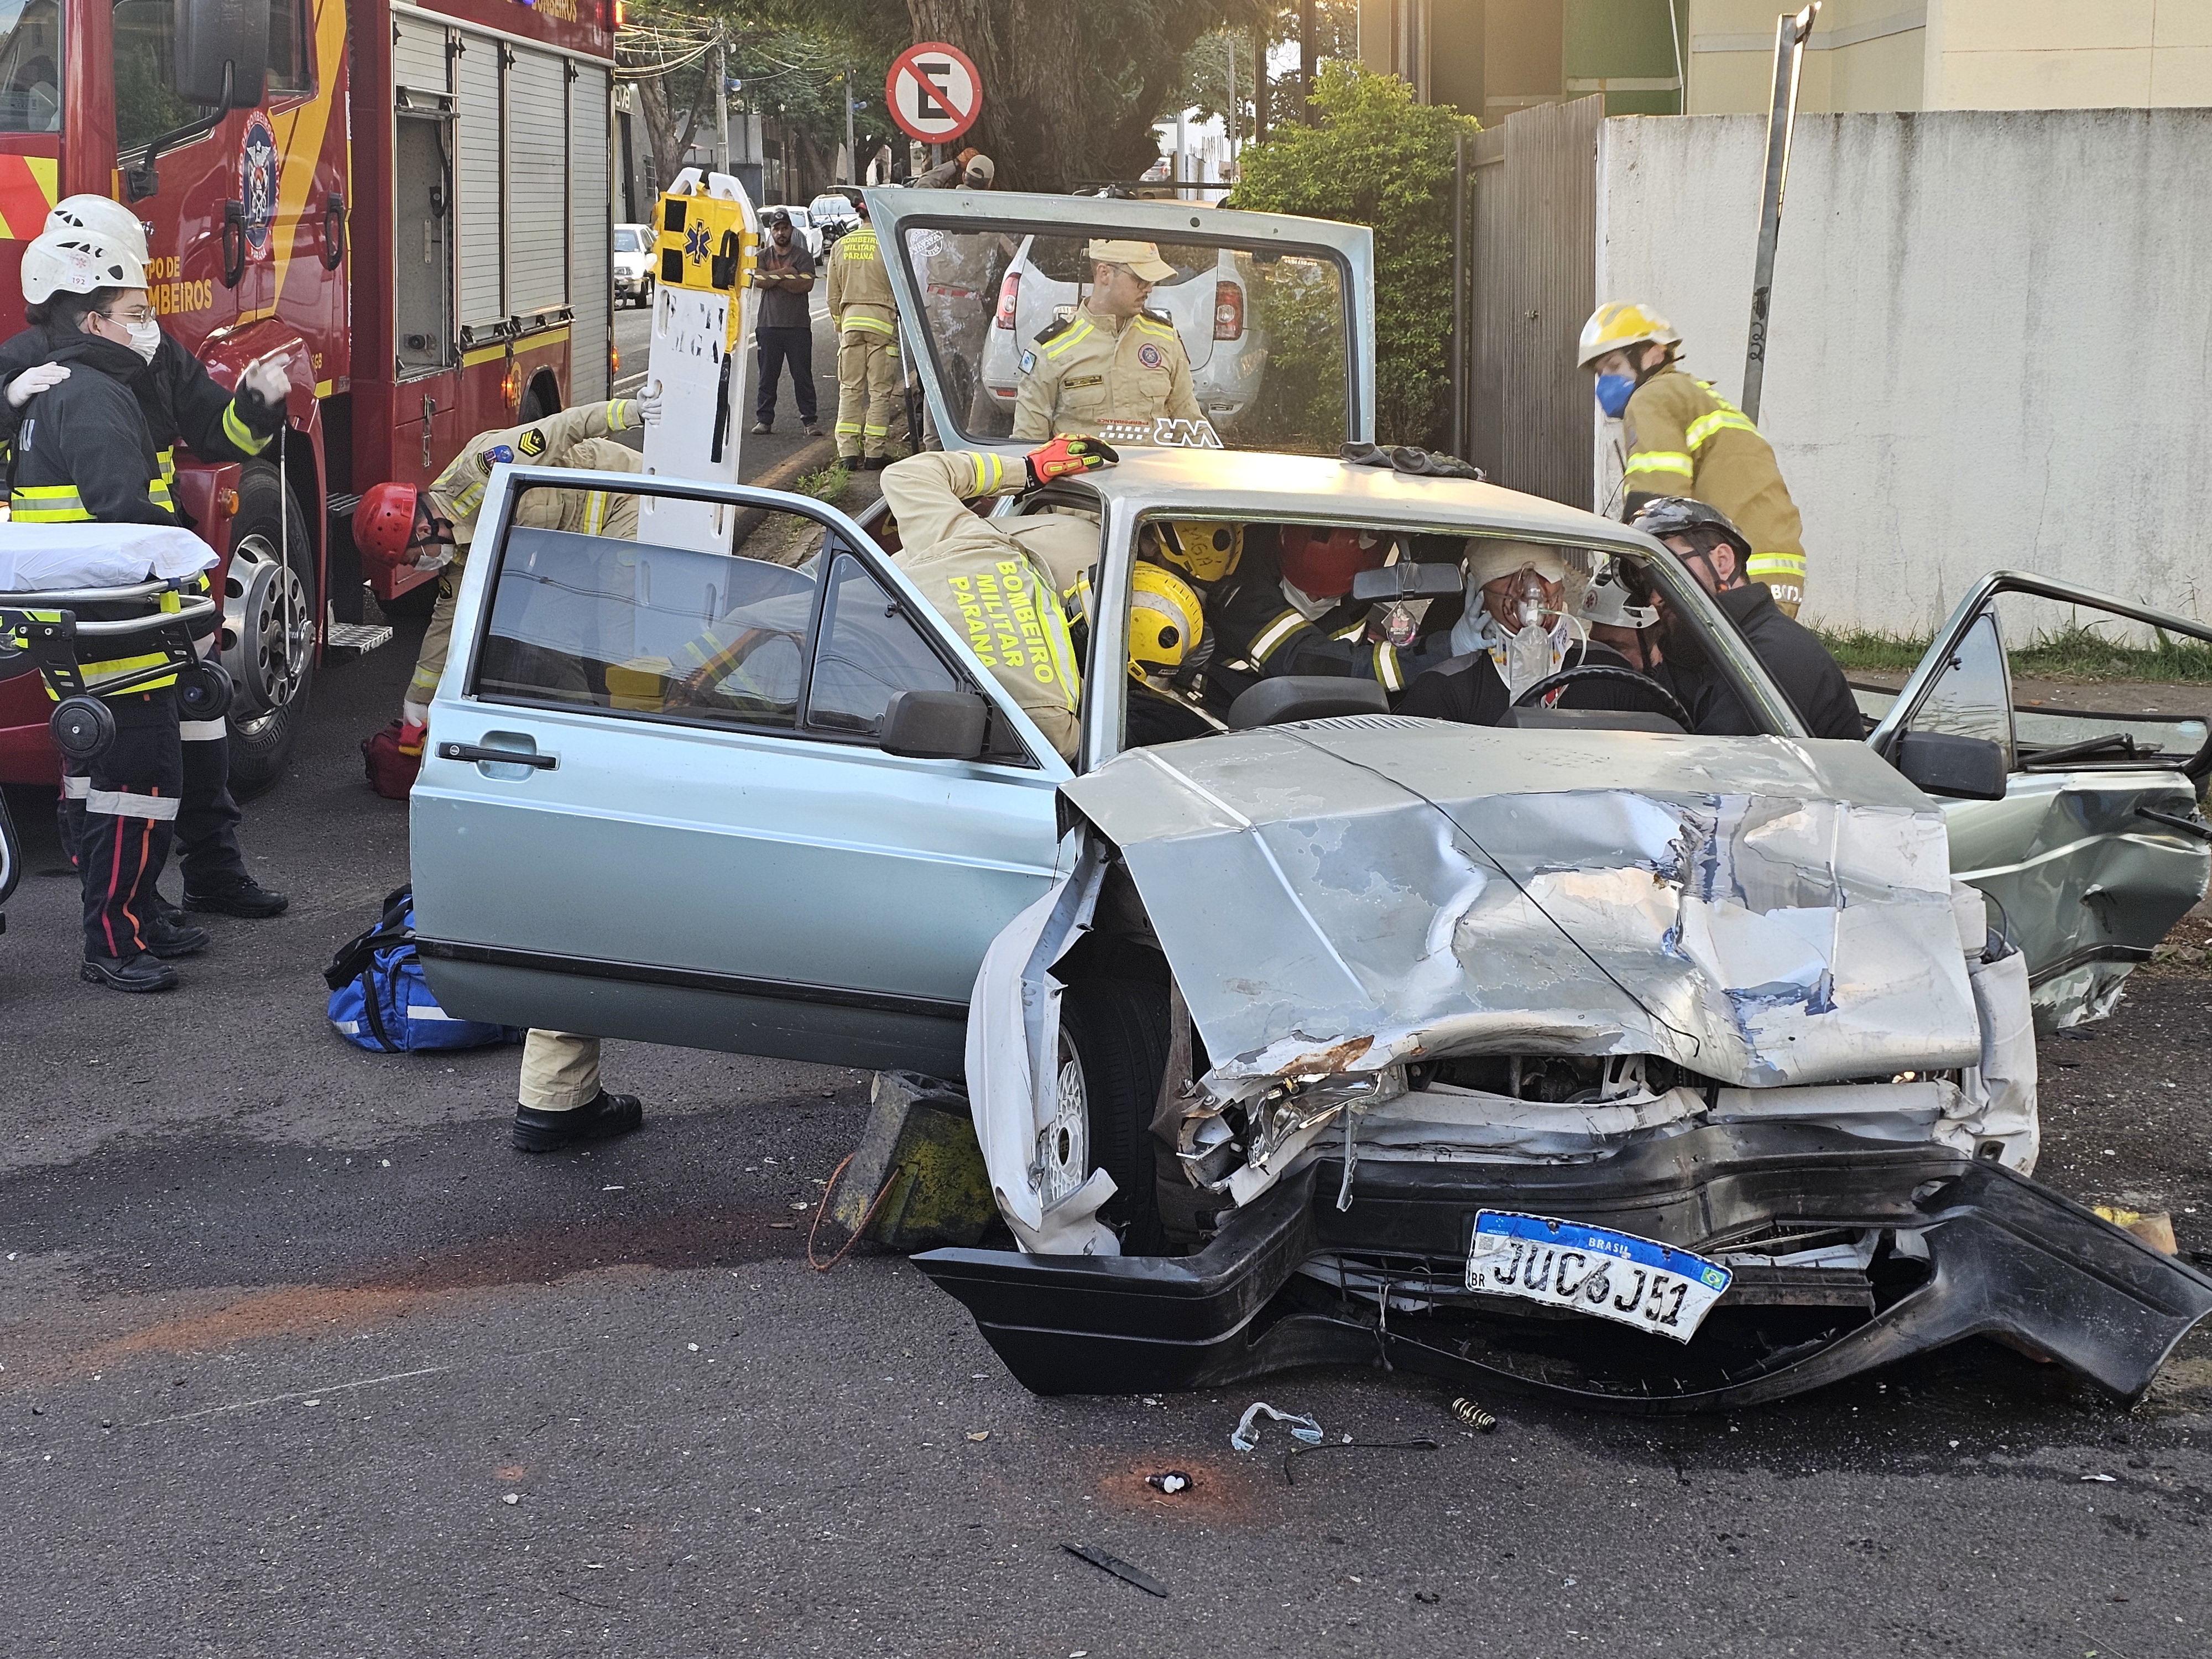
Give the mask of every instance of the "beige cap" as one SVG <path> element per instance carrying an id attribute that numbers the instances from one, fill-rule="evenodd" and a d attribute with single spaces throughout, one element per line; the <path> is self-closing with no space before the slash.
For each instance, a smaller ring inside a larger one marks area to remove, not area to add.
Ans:
<path id="1" fill-rule="evenodd" d="M 1469 540 L 1467 556 L 1470 586 L 1478 589 L 1528 567 L 1549 581 L 1566 581 L 1571 568 L 1561 549 L 1515 540 L 1480 538 Z"/>
<path id="2" fill-rule="evenodd" d="M 988 155 L 978 153 L 970 156 L 966 163 L 964 177 L 970 182 L 979 180 L 986 186 L 995 180 L 995 164 Z"/>
<path id="3" fill-rule="evenodd" d="M 1124 265 L 1145 281 L 1157 283 L 1176 276 L 1176 268 L 1162 260 L 1156 244 L 1144 241 L 1094 239 L 1088 243 L 1088 257 L 1094 262 Z"/>

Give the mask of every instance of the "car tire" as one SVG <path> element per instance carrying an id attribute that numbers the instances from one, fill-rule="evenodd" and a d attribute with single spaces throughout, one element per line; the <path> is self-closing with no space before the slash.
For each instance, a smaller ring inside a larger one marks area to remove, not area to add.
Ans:
<path id="1" fill-rule="evenodd" d="M 1163 986 L 1142 981 L 1093 979 L 1070 985 L 1061 995 L 1060 1058 L 1063 1089 L 1072 1080 L 1082 1090 L 1088 1131 L 1090 1167 L 1109 1174 L 1119 1189 L 1099 1214 L 1119 1234 L 1124 1255 L 1160 1254 L 1164 1240 L 1156 1191 L 1156 1158 L 1150 1133 L 1169 1048 L 1168 992 Z"/>
<path id="2" fill-rule="evenodd" d="M 232 560 L 227 573 L 222 657 L 234 682 L 245 685 L 248 678 L 274 690 L 273 698 L 256 712 L 230 715 L 229 780 L 234 794 L 244 799 L 266 789 L 280 777 L 304 723 L 314 674 L 321 600 L 317 587 L 315 556 L 306 517 L 272 463 L 254 461 L 244 468 L 231 534 Z M 269 586 L 248 580 L 257 566 L 276 566 L 281 553 L 289 553 L 289 579 L 279 568 Z M 239 665 L 247 652 L 258 659 L 253 674 L 242 678 Z"/>

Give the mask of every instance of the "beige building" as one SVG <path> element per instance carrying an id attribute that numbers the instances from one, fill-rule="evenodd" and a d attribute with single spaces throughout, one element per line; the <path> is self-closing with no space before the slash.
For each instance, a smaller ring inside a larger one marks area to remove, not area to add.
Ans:
<path id="1" fill-rule="evenodd" d="M 1811 112 L 2130 107 L 2212 105 L 2212 0 L 1826 0 L 1805 58 L 1800 108 Z M 1687 0 L 1686 106 L 1689 113 L 1755 112 L 1770 105 L 1776 21 L 1784 8 L 1773 0 Z"/>
<path id="2" fill-rule="evenodd" d="M 2212 0 L 1826 0 L 1805 57 L 1800 106 L 1811 113 L 1915 110 L 2212 106 Z M 1789 0 L 1358 0 L 1359 57 L 1371 69 L 1402 76 L 1425 101 L 1452 104 L 1493 125 L 1517 108 L 1599 93 L 1608 114 L 1757 112 L 1770 106 L 1776 25 Z"/>

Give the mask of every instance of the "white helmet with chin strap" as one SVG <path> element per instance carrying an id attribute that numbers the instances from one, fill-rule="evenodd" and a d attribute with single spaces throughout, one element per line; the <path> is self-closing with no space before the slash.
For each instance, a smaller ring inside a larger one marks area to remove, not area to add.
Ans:
<path id="1" fill-rule="evenodd" d="M 60 200 L 49 213 L 44 231 L 67 240 L 90 240 L 134 252 L 142 264 L 149 262 L 145 226 L 128 207 L 106 197 L 81 193 Z"/>
<path id="2" fill-rule="evenodd" d="M 144 262 L 136 252 L 111 244 L 87 234 L 73 231 L 64 236 L 46 232 L 27 246 L 21 259 L 21 281 L 25 300 L 31 304 L 45 303 L 55 292 L 89 293 L 102 288 L 143 289 L 148 285 Z"/>
<path id="3" fill-rule="evenodd" d="M 1635 603 L 1623 581 L 1620 565 L 1611 561 L 1589 584 L 1579 604 L 1579 615 L 1585 625 L 1613 627 L 1640 630 L 1655 625 L 1658 620 L 1656 607 Z"/>

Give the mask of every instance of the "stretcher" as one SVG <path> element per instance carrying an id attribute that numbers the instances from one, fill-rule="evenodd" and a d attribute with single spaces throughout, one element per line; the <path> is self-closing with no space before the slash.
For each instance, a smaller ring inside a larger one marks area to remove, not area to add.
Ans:
<path id="1" fill-rule="evenodd" d="M 180 716 L 191 721 L 221 719 L 231 705 L 233 687 L 221 664 L 201 658 L 192 634 L 217 616 L 217 602 L 206 593 L 184 591 L 201 585 L 196 576 L 149 580 L 125 586 L 0 592 L 0 678 L 35 669 L 57 702 L 49 722 L 55 745 L 68 760 L 86 763 L 105 752 L 115 738 L 115 719 L 103 700 L 173 678 Z M 96 685 L 87 678 L 87 665 L 119 663 L 131 665 L 100 674 Z"/>

